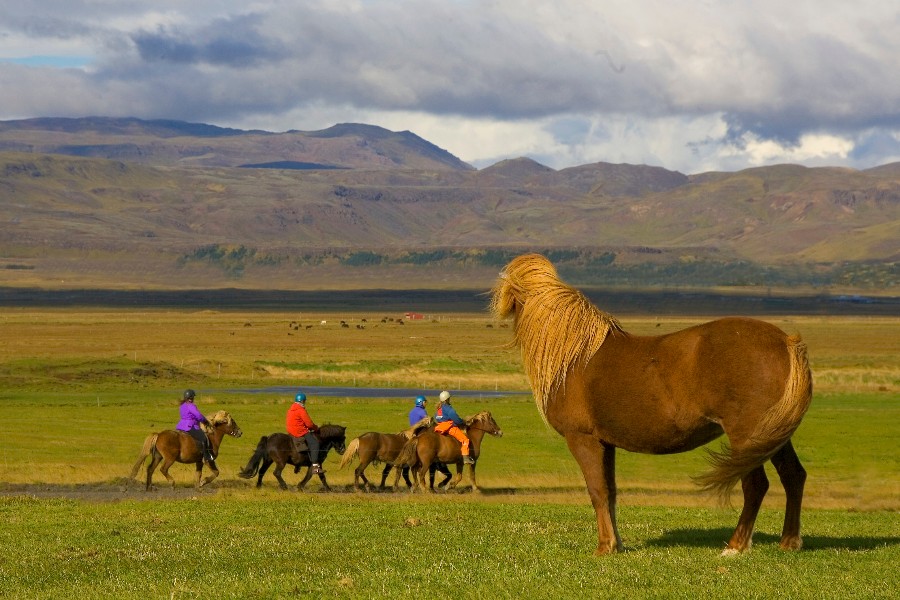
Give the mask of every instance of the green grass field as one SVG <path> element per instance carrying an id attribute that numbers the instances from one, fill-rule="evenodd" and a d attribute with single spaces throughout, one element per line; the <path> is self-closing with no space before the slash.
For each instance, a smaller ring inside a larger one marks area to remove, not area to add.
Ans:
<path id="1" fill-rule="evenodd" d="M 740 502 L 726 508 L 694 490 L 690 477 L 706 468 L 702 451 L 663 457 L 618 453 L 619 524 L 627 552 L 607 558 L 592 557 L 596 539 L 594 518 L 580 472 L 561 438 L 543 425 L 528 393 L 495 399 L 459 397 L 454 403 L 463 415 L 490 409 L 505 436 L 486 439 L 477 472 L 482 494 L 470 494 L 464 478 L 460 492 L 441 494 L 353 493 L 351 469 L 339 470 L 335 454 L 324 464 L 334 492 L 325 494 L 314 480 L 304 493 L 280 491 L 269 473 L 261 490 L 236 476 L 262 435 L 281 430 L 290 395 L 247 391 L 277 385 L 403 385 L 458 389 L 525 389 L 516 354 L 503 346 L 511 333 L 480 315 L 446 315 L 402 325 L 363 315 L 70 310 L 32 311 L 22 309 L 0 314 L 0 523 L 0 597 L 57 598 L 73 595 L 101 598 L 249 598 L 450 596 L 667 598 L 772 597 L 810 598 L 897 597 L 900 553 L 900 460 L 896 451 L 900 428 L 900 323 L 891 320 L 808 318 L 774 321 L 788 331 L 801 331 L 809 344 L 816 385 L 814 402 L 793 440 L 809 476 L 803 514 L 804 551 L 792 554 L 777 550 L 784 496 L 773 470 L 751 553 L 727 559 L 718 556 L 736 523 Z M 201 411 L 229 410 L 244 431 L 242 438 L 224 440 L 220 455 L 221 477 L 207 490 L 190 488 L 192 467 L 173 466 L 178 487 L 148 492 L 126 479 L 146 433 L 174 426 L 182 388 L 196 387 Z M 401 430 L 413 398 L 312 397 L 307 407 L 318 422 L 346 425 L 349 439 L 367 431 Z M 673 330 L 695 322 L 687 319 L 633 319 L 625 328 L 644 333 Z M 381 467 L 371 466 L 366 474 L 377 481 Z M 292 329 L 294 320 L 315 327 Z M 289 485 L 301 476 L 287 473 Z"/>

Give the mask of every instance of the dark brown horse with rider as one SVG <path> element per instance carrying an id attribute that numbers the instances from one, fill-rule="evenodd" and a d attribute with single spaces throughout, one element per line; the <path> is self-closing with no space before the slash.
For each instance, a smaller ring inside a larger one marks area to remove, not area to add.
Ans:
<path id="1" fill-rule="evenodd" d="M 313 474 L 311 467 L 314 463 L 322 465 L 330 450 L 334 449 L 340 454 L 345 453 L 345 426 L 325 424 L 314 434 L 319 438 L 320 446 L 318 460 L 311 462 L 308 450 L 300 453 L 299 463 L 293 456 L 293 438 L 285 433 L 275 433 L 262 437 L 247 464 L 238 474 L 239 477 L 247 479 L 258 476 L 256 487 L 261 487 L 263 476 L 272 464 L 276 464 L 273 473 L 281 489 L 287 489 L 287 485 L 282 476 L 282 472 L 288 464 L 295 466 L 295 473 L 302 467 L 307 467 L 306 474 L 298 484 L 297 489 L 302 491 Z M 331 491 L 324 472 L 317 473 L 324 489 Z"/>

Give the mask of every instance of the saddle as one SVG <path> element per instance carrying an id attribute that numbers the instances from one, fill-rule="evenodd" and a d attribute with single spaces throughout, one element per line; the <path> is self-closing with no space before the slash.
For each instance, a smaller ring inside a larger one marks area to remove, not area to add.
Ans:
<path id="1" fill-rule="evenodd" d="M 308 452 L 309 448 L 307 443 L 304 437 L 297 437 L 291 436 L 292 441 L 297 451 L 300 452 L 304 451 Z"/>

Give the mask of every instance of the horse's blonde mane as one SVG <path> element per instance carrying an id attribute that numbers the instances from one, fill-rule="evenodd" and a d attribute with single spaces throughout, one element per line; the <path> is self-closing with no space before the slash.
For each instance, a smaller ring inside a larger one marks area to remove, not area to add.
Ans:
<path id="1" fill-rule="evenodd" d="M 427 416 L 408 428 L 398 433 L 403 436 L 408 440 L 414 437 L 422 430 L 431 427 L 434 423 L 433 417 Z"/>
<path id="2" fill-rule="evenodd" d="M 473 423 L 478 422 L 482 422 L 492 420 L 492 414 L 488 411 L 482 411 L 464 419 L 467 427 L 470 427 Z"/>
<path id="3" fill-rule="evenodd" d="M 554 267 L 546 257 L 538 254 L 526 254 L 515 258 L 506 266 L 493 290 L 490 308 L 494 317 L 500 320 L 514 316 L 514 345 L 520 347 L 524 366 L 538 409 L 545 422 L 548 402 L 552 396 L 565 382 L 568 371 L 578 363 L 586 363 L 600 347 L 611 329 L 621 331 L 621 327 L 614 317 L 598 309 L 578 290 L 565 284 L 560 280 Z"/>
<path id="4" fill-rule="evenodd" d="M 200 425 L 201 429 L 208 435 L 212 435 L 216 425 L 229 423 L 233 420 L 230 414 L 224 410 L 219 410 L 207 419 L 210 424 L 202 423 Z"/>

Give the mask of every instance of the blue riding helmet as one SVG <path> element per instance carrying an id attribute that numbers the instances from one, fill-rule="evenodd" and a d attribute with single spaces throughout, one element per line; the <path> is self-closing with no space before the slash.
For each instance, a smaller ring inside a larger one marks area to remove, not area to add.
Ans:
<path id="1" fill-rule="evenodd" d="M 415 406 L 420 407 L 424 406 L 426 402 L 426 398 L 425 397 L 420 395 L 420 396 L 416 397 L 415 402 Z"/>
<path id="2" fill-rule="evenodd" d="M 297 402 L 301 404 L 305 404 L 306 400 L 307 399 L 305 394 L 301 392 L 301 393 L 296 394 L 295 398 L 295 402 Z"/>

